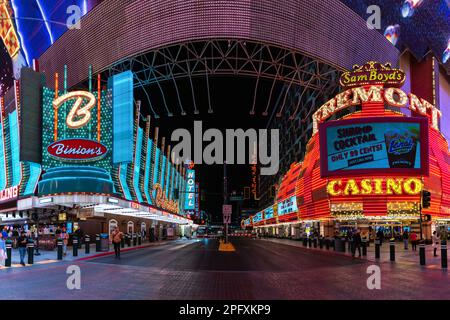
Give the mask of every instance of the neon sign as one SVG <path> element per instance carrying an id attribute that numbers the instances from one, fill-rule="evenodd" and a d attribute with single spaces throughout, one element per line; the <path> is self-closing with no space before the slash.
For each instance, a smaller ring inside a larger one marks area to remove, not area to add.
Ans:
<path id="1" fill-rule="evenodd" d="M 155 204 L 159 207 L 166 210 L 173 212 L 179 212 L 179 208 L 178 203 L 177 201 L 167 199 L 163 190 L 160 184 L 156 183 L 153 187 L 153 190 L 156 190 L 156 198 L 152 199 Z"/>
<path id="2" fill-rule="evenodd" d="M 368 178 L 359 180 L 355 179 L 349 179 L 345 181 L 341 179 L 330 180 L 327 185 L 327 191 L 330 196 L 345 196 L 368 195 L 418 195 L 422 190 L 422 181 L 417 178 L 392 178 L 382 179 L 383 178 L 372 179 Z"/>
<path id="3" fill-rule="evenodd" d="M 0 202 L 1 202 L 13 199 L 18 197 L 18 185 L 1 190 L 0 193 Z"/>
<path id="4" fill-rule="evenodd" d="M 378 85 L 388 84 L 392 86 L 401 86 L 404 82 L 406 78 L 406 75 L 403 70 L 391 68 L 389 63 L 383 65 L 378 62 L 371 61 L 359 67 L 358 64 L 354 66 L 352 71 L 348 71 L 343 73 L 340 78 L 340 84 L 345 87 L 354 87 L 371 84 L 371 85 L 380 84 Z"/>
<path id="5" fill-rule="evenodd" d="M 74 138 L 76 139 L 68 139 L 57 141 L 51 144 L 47 147 L 47 151 L 51 156 L 60 160 L 77 161 L 95 161 L 100 159 L 105 156 L 108 150 L 104 145 L 98 142 L 90 140 L 84 139 Z"/>
<path id="6" fill-rule="evenodd" d="M 72 99 L 76 99 L 75 103 L 70 111 L 67 116 L 66 121 L 67 126 L 72 129 L 77 129 L 82 127 L 86 125 L 90 120 L 92 116 L 90 111 L 96 104 L 96 100 L 95 96 L 91 93 L 86 91 L 73 91 L 59 97 L 53 101 L 53 105 L 56 111 L 64 102 Z M 88 102 L 82 107 L 83 99 L 87 99 Z"/>

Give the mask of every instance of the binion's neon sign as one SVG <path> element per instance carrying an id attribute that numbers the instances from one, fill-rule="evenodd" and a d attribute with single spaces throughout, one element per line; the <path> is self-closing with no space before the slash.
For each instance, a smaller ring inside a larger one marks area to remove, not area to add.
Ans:
<path id="1" fill-rule="evenodd" d="M 55 111 L 64 103 L 72 99 L 76 99 L 75 103 L 70 111 L 67 116 L 66 121 L 67 126 L 72 129 L 76 129 L 80 128 L 84 126 L 90 121 L 92 117 L 91 110 L 96 104 L 96 100 L 95 96 L 91 93 L 86 91 L 74 91 L 63 95 L 57 98 L 53 102 L 53 106 Z M 87 102 L 83 107 L 82 105 L 86 98 Z"/>

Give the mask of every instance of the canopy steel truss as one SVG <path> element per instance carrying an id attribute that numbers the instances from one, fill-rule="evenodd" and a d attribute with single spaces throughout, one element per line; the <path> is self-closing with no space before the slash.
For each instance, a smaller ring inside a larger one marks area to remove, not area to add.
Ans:
<path id="1" fill-rule="evenodd" d="M 338 70 L 325 64 L 314 58 L 289 49 L 263 43 L 251 42 L 241 39 L 211 39 L 198 41 L 185 42 L 159 48 L 141 55 L 125 59 L 110 66 L 104 73 L 107 77 L 129 70 L 133 72 L 135 77 L 134 88 L 143 90 L 148 101 L 153 116 L 158 118 L 160 113 L 164 113 L 170 116 L 178 112 L 182 115 L 186 115 L 187 110 L 183 104 L 188 103 L 185 97 L 180 96 L 178 86 L 180 81 L 188 80 L 191 88 L 191 96 L 194 115 L 200 113 L 194 92 L 204 90 L 208 98 L 208 112 L 212 114 L 213 110 L 209 83 L 213 77 L 222 76 L 250 77 L 255 79 L 255 86 L 253 94 L 253 104 L 249 111 L 250 115 L 259 112 L 266 117 L 269 113 L 275 85 L 281 83 L 283 87 L 281 102 L 277 104 L 275 112 L 279 118 L 286 109 L 286 103 L 294 104 L 294 113 L 290 115 L 292 119 L 306 105 L 311 105 L 311 96 L 325 96 L 335 89 Z M 267 103 L 261 110 L 257 110 L 256 101 L 262 78 L 273 82 Z M 177 96 L 178 107 L 172 107 L 168 105 L 162 84 L 172 84 Z M 152 86 L 159 88 L 164 108 L 156 108 L 147 91 Z M 206 88 L 196 88 L 193 79 L 202 77 L 206 82 Z M 293 91 L 296 100 L 289 98 Z"/>

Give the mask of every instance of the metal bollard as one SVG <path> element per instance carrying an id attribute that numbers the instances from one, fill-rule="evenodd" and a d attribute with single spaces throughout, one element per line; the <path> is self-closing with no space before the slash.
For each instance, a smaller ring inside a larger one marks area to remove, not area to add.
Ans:
<path id="1" fill-rule="evenodd" d="M 443 269 L 447 269 L 447 263 L 448 265 L 447 256 L 447 244 L 446 240 L 442 240 L 441 243 L 441 265 Z"/>
<path id="2" fill-rule="evenodd" d="M 425 251 L 425 245 L 422 241 L 419 245 L 419 251 L 420 261 L 420 265 L 422 265 L 422 266 L 426 264 Z"/>
<path id="3" fill-rule="evenodd" d="M 131 245 L 131 236 L 132 235 L 128 234 L 126 235 L 127 245 L 129 248 Z"/>
<path id="4" fill-rule="evenodd" d="M 379 238 L 376 238 L 375 241 L 375 257 L 376 259 L 380 259 L 380 246 L 381 242 Z"/>
<path id="5" fill-rule="evenodd" d="M 5 267 L 11 267 L 12 255 L 12 242 L 9 240 L 8 240 L 5 245 L 6 247 L 7 259 L 5 261 Z"/>
<path id="6" fill-rule="evenodd" d="M 308 242 L 307 238 L 303 238 L 303 246 L 306 247 L 307 245 L 307 240 Z"/>
<path id="7" fill-rule="evenodd" d="M 121 240 L 121 248 L 124 248 L 125 246 L 125 237 L 122 237 Z"/>
<path id="8" fill-rule="evenodd" d="M 89 254 L 90 252 L 90 237 L 91 236 L 87 235 L 85 237 L 85 254 Z"/>
<path id="9" fill-rule="evenodd" d="M 133 242 L 133 246 L 136 246 L 137 244 L 137 238 L 135 233 L 132 234 Z"/>
<path id="10" fill-rule="evenodd" d="M 141 245 L 142 243 L 142 237 L 140 233 L 139 232 L 137 237 L 138 243 L 138 245 Z"/>
<path id="11" fill-rule="evenodd" d="M 34 262 L 34 242 L 32 241 L 28 243 L 27 242 L 28 259 L 28 264 L 33 264 Z"/>
<path id="12" fill-rule="evenodd" d="M 98 234 L 96 234 L 96 239 L 95 237 L 96 245 L 96 252 L 100 252 L 101 250 L 101 246 L 100 235 Z"/>
<path id="13" fill-rule="evenodd" d="M 78 255 L 78 238 L 76 237 L 74 237 L 72 242 L 73 250 L 73 257 L 77 257 Z"/>
<path id="14" fill-rule="evenodd" d="M 319 248 L 322 249 L 323 249 L 324 240 L 325 239 L 321 238 L 319 240 Z"/>
<path id="15" fill-rule="evenodd" d="M 395 261 L 395 239 L 390 239 L 390 261 Z"/>
<path id="16" fill-rule="evenodd" d="M 365 239 L 363 240 L 362 241 L 362 256 L 367 256 L 367 240 Z"/>
<path id="17" fill-rule="evenodd" d="M 318 248 L 317 247 L 318 242 L 316 236 L 313 240 L 313 244 L 314 248 Z"/>
<path id="18" fill-rule="evenodd" d="M 308 245 L 310 249 L 312 246 L 312 238 L 310 237 L 308 237 Z"/>
<path id="19" fill-rule="evenodd" d="M 57 260 L 62 260 L 63 258 L 63 241 L 62 239 L 58 239 L 57 242 Z"/>
<path id="20" fill-rule="evenodd" d="M 329 250 L 330 246 L 330 241 L 331 240 L 327 239 L 325 241 L 326 250 Z"/>

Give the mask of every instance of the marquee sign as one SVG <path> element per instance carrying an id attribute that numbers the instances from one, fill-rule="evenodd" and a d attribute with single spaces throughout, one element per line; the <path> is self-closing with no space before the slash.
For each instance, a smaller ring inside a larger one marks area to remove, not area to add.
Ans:
<path id="1" fill-rule="evenodd" d="M 390 63 L 383 64 L 373 61 L 371 61 L 361 66 L 354 65 L 352 71 L 348 71 L 343 73 L 340 78 L 340 82 L 341 86 L 349 88 L 352 87 L 356 87 L 366 85 L 376 85 L 374 84 L 382 85 L 387 84 L 393 87 L 401 87 L 406 79 L 406 75 L 403 70 L 392 68 L 391 67 Z"/>
<path id="2" fill-rule="evenodd" d="M 421 179 L 415 178 L 377 178 L 373 179 L 367 178 L 365 179 L 347 179 L 349 180 L 338 179 L 330 180 L 327 185 L 327 193 L 331 196 L 337 197 L 338 196 L 353 196 L 376 195 L 411 195 L 409 196 L 419 195 L 422 190 L 423 185 Z"/>
<path id="3" fill-rule="evenodd" d="M 104 145 L 98 142 L 91 140 L 75 138 L 76 139 L 70 139 L 60 140 L 55 142 L 51 144 L 47 147 L 47 151 L 51 156 L 60 160 L 67 161 L 95 161 L 100 159 L 105 156 L 108 150 Z"/>
<path id="4" fill-rule="evenodd" d="M 323 122 L 319 126 L 320 144 L 321 177 L 336 175 L 353 174 L 371 174 L 380 173 L 418 175 L 428 175 L 429 168 L 428 143 L 428 123 L 426 118 L 420 117 L 415 118 L 397 117 L 369 117 L 363 118 Z"/>

